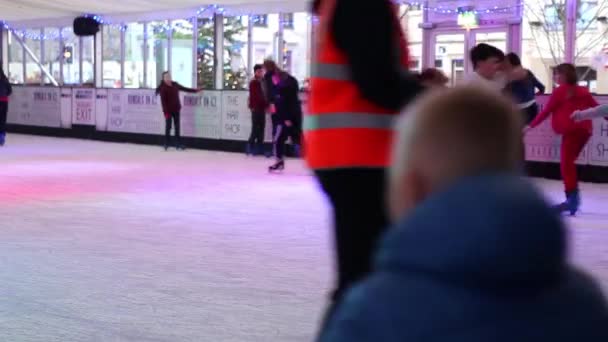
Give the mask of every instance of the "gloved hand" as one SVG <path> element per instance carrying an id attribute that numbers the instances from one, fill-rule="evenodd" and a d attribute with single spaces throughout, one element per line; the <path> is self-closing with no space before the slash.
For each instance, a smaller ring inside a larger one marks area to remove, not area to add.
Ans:
<path id="1" fill-rule="evenodd" d="M 582 110 L 575 110 L 571 116 L 572 119 L 577 122 L 592 118 L 596 116 L 596 109 L 594 108 L 588 108 L 590 109 Z"/>

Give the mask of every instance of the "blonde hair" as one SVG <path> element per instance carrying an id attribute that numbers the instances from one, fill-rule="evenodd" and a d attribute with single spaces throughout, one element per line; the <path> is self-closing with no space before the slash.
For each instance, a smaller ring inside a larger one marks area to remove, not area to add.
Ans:
<path id="1" fill-rule="evenodd" d="M 523 151 L 521 127 L 523 126 L 521 116 L 512 103 L 495 92 L 474 86 L 467 86 L 447 90 L 442 92 L 433 92 L 419 100 L 403 113 L 397 123 L 397 135 L 392 154 L 393 164 L 389 173 L 389 190 L 399 191 L 399 183 L 405 172 L 412 168 L 418 168 L 435 188 L 454 181 L 458 178 L 488 172 L 517 172 L 522 165 Z"/>

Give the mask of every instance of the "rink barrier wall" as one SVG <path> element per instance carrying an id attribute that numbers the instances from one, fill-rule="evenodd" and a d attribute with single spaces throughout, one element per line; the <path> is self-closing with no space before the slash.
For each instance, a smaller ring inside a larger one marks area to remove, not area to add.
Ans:
<path id="1" fill-rule="evenodd" d="M 116 142 L 160 145 L 164 140 L 164 120 L 159 99 L 152 89 L 121 89 L 69 88 L 16 86 L 9 105 L 8 130 L 13 132 L 61 137 L 71 137 Z M 181 130 L 184 141 L 191 148 L 236 152 L 243 152 L 251 130 L 251 114 L 247 106 L 248 91 L 208 90 L 198 94 L 182 94 Z M 560 138 L 551 129 L 550 120 L 546 120 L 541 126 L 525 135 L 525 142 L 529 173 L 535 176 L 559 179 L 559 154 Z M 608 120 L 595 119 L 593 135 L 577 162 L 581 170 L 582 179 L 595 182 L 608 182 Z M 269 146 L 272 140 L 270 118 L 267 118 L 265 141 Z M 549 96 L 539 96 L 537 100 L 542 109 Z M 608 96 L 595 96 L 599 103 L 608 103 Z"/>

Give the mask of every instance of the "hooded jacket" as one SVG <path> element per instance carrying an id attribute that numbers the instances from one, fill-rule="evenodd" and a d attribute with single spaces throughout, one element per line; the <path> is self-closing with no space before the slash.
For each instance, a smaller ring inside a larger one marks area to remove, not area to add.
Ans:
<path id="1" fill-rule="evenodd" d="M 566 259 L 566 233 L 563 224 L 529 182 L 516 176 L 491 175 L 462 180 L 448 189 L 431 197 L 390 230 L 379 248 L 373 273 L 350 290 L 334 313 L 320 339 L 324 342 L 384 342 L 399 341 L 450 342 L 579 342 L 593 342 L 608 341 L 608 313 L 605 300 L 596 283 L 587 276 L 568 265 Z"/>

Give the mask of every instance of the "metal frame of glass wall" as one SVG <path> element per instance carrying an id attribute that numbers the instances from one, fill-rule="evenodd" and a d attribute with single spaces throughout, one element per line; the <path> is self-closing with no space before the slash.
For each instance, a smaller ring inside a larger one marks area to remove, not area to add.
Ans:
<path id="1" fill-rule="evenodd" d="M 200 16 L 189 20 L 192 25 L 192 65 L 194 65 L 192 75 L 192 84 L 198 87 L 198 59 L 197 48 L 198 44 L 199 20 L 205 18 L 213 20 L 214 37 L 213 35 L 214 63 L 213 74 L 214 80 L 212 89 L 223 89 L 224 83 L 224 14 L 214 14 L 206 17 Z M 103 36 L 103 25 L 99 31 L 93 38 L 93 65 L 94 75 L 93 82 L 85 83 L 83 64 L 83 42 L 89 37 L 77 37 L 78 47 L 74 54 L 77 54 L 76 59 L 72 61 L 78 68 L 77 82 L 66 82 L 64 71 L 67 67 L 66 58 L 62 57 L 57 62 L 59 70 L 55 73 L 59 76 L 56 80 L 59 84 L 68 86 L 75 85 L 94 86 L 99 88 L 103 87 L 104 60 L 102 50 L 104 45 Z M 49 79 L 43 75 L 41 65 L 43 66 L 50 62 L 49 57 L 45 52 L 45 46 L 50 38 L 45 35 L 45 30 L 52 29 L 59 29 L 60 35 L 51 39 L 55 39 L 59 42 L 58 52 L 64 53 L 66 46 L 64 31 L 71 29 L 67 27 L 58 27 L 48 26 L 43 28 L 37 28 L 19 29 L 18 32 L 30 33 L 35 32 L 37 38 L 30 38 L 24 34 L 23 42 L 30 47 L 34 44 L 39 44 L 35 48 L 40 51 L 39 64 L 41 77 L 40 82 L 33 83 L 28 81 L 27 69 L 28 65 L 28 57 L 24 48 L 15 44 L 14 39 L 11 48 L 16 47 L 22 50 L 21 69 L 23 84 L 34 85 L 50 85 Z M 278 61 L 282 60 L 285 46 L 284 37 L 284 19 L 292 13 L 278 13 L 279 27 L 276 38 L 273 55 Z M 166 20 L 167 25 L 170 29 L 166 31 L 167 71 L 172 72 L 173 25 L 177 20 Z M 120 29 L 120 88 L 125 88 L 125 60 L 126 56 L 125 35 L 125 29 Z M 247 49 L 246 68 L 248 77 L 251 76 L 253 66 L 252 43 L 254 25 L 248 25 L 246 29 Z M 2 29 L 0 50 L 4 68 L 7 73 L 10 71 L 8 51 L 8 30 Z M 150 50 L 146 47 L 143 52 L 143 85 L 138 88 L 152 88 L 148 66 Z M 155 21 L 138 22 L 144 26 L 143 46 L 148 47 L 154 38 L 150 35 L 151 25 Z M 309 25 L 312 25 L 312 16 L 308 15 Z M 249 20 L 260 15 L 248 15 Z M 137 22 L 119 24 L 125 26 Z M 308 39 L 312 39 L 312 34 L 309 33 Z"/>

